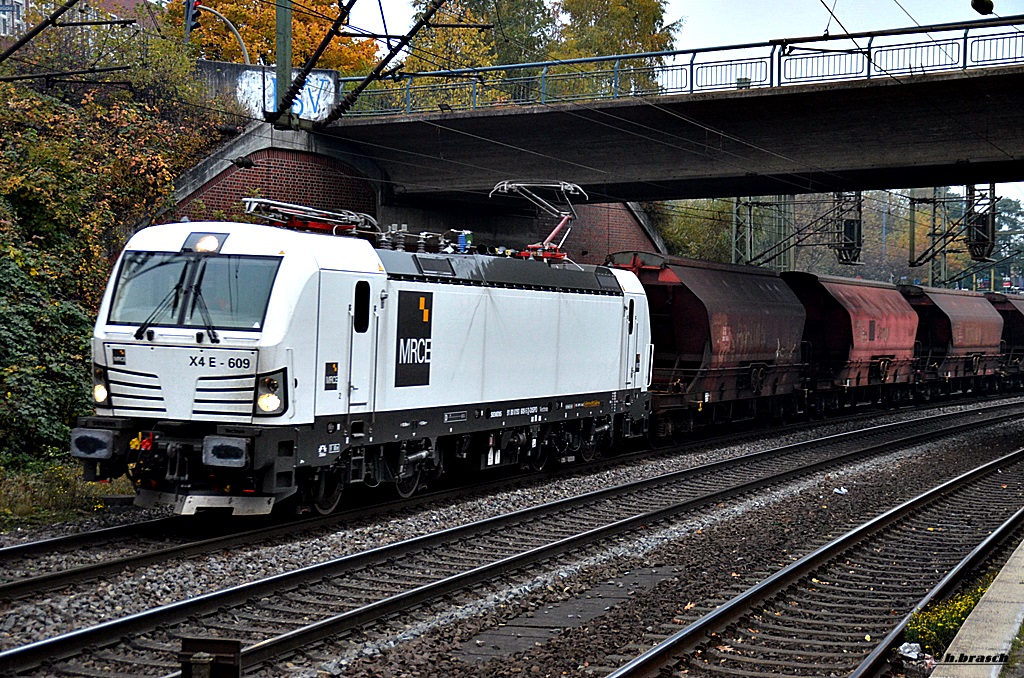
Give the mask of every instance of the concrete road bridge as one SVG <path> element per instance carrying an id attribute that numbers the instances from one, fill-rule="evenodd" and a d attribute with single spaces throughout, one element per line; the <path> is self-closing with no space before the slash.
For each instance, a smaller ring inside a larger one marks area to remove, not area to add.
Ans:
<path id="1" fill-rule="evenodd" d="M 733 47 L 521 65 L 416 75 L 366 91 L 343 119 L 318 129 L 324 149 L 342 161 L 372 165 L 381 177 L 385 201 L 449 198 L 462 201 L 486 193 L 502 179 L 563 180 L 580 184 L 596 201 L 614 201 L 794 193 L 1015 181 L 1024 179 L 1024 16 L 839 36 L 789 39 Z"/>
<path id="2" fill-rule="evenodd" d="M 266 197 L 373 211 L 383 223 L 406 222 L 424 227 L 544 231 L 535 214 L 515 199 L 484 200 L 498 181 L 567 181 L 579 184 L 596 203 L 702 197 L 749 196 L 1024 181 L 1024 15 L 999 19 L 839 36 L 814 36 L 727 47 L 407 75 L 370 86 L 340 120 L 326 124 L 304 121 L 299 131 L 256 125 L 180 182 L 179 201 L 196 200 L 226 210 L 254 188 Z M 340 163 L 341 180 L 318 171 L 314 192 L 303 168 L 279 154 L 303 154 L 319 163 Z M 224 162 L 237 156 L 257 159 L 254 169 L 239 169 Z"/>

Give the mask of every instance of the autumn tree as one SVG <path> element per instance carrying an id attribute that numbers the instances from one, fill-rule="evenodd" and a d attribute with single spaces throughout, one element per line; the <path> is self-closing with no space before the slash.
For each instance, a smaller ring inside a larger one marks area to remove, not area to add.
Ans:
<path id="1" fill-rule="evenodd" d="M 208 6 L 225 16 L 236 27 L 246 46 L 250 59 L 254 64 L 271 65 L 276 63 L 276 3 L 259 0 L 204 0 L 203 4 Z M 337 16 L 338 4 L 330 0 L 309 0 L 301 3 L 293 3 L 292 32 L 293 66 L 302 66 L 315 51 Z M 376 63 L 376 44 L 374 40 L 335 37 L 317 63 L 317 67 L 338 70 L 342 76 L 366 74 Z M 229 29 L 216 16 L 206 13 L 201 15 L 201 26 L 191 33 L 190 41 L 197 44 L 199 56 L 206 59 L 242 63 L 243 59 L 240 45 Z M 183 12 L 180 3 L 173 3 L 174 9 L 169 12 L 169 21 L 176 35 L 183 35 Z"/>
<path id="2" fill-rule="evenodd" d="M 681 200 L 644 203 L 644 208 L 669 249 L 670 254 L 711 261 L 726 262 L 731 261 L 731 237 L 733 202 L 730 198 L 709 200 Z"/>
<path id="3" fill-rule="evenodd" d="M 496 59 L 486 31 L 478 28 L 449 27 L 453 24 L 478 24 L 483 22 L 460 0 L 447 0 L 431 19 L 431 24 L 441 24 L 441 26 L 426 26 L 419 31 L 411 43 L 408 57 L 404 60 L 403 71 L 408 74 L 487 67 L 496 65 Z M 429 103 L 433 105 L 445 104 L 454 108 L 465 108 L 505 98 L 500 85 L 504 73 L 491 71 L 486 73 L 413 79 L 411 86 L 417 89 L 415 99 L 419 106 Z M 422 14 L 427 4 L 426 0 L 417 0 L 418 11 Z M 391 86 L 399 92 L 405 87 L 406 83 Z"/>
<path id="4" fill-rule="evenodd" d="M 478 24 L 483 22 L 463 0 L 447 0 L 431 19 L 431 24 L 442 24 L 446 27 L 426 26 L 420 30 L 413 40 L 403 70 L 407 72 L 423 72 L 493 66 L 496 62 L 487 31 L 483 29 L 473 28 L 447 27 L 453 24 Z M 427 0 L 417 0 L 417 11 L 421 14 L 426 8 Z"/>
<path id="5" fill-rule="evenodd" d="M 493 29 L 486 34 L 498 64 L 505 65 L 542 61 L 547 60 L 557 31 L 556 11 L 543 0 L 465 0 L 465 6 L 471 14 L 493 25 Z"/>
<path id="6" fill-rule="evenodd" d="M 103 29 L 70 44 L 60 28 L 50 28 L 3 65 L 16 75 L 92 63 L 124 66 L 127 70 L 84 78 L 67 77 L 58 82 L 36 80 L 0 85 L 4 106 L 0 108 L 0 467 L 12 468 L 66 456 L 69 429 L 76 416 L 89 413 L 89 336 L 113 258 L 127 236 L 171 206 L 175 178 L 208 154 L 217 140 L 218 102 L 210 100 L 193 75 L 194 59 L 177 40 L 137 39 L 111 43 Z"/>
<path id="7" fill-rule="evenodd" d="M 560 18 L 560 27 L 553 53 L 554 58 L 565 59 L 664 51 L 672 48 L 682 23 L 665 24 L 666 0 L 560 0 L 556 5 Z M 577 73 L 594 73 L 588 88 L 604 90 L 615 95 L 656 93 L 658 89 L 657 75 L 665 60 L 656 56 L 645 59 L 632 59 L 617 68 L 602 62 L 587 66 L 576 62 L 559 68 L 558 72 L 571 75 Z M 566 80 L 564 85 L 570 88 L 576 85 L 570 80 Z"/>
<path id="8" fill-rule="evenodd" d="M 555 5 L 563 20 L 556 50 L 559 58 L 574 58 L 663 51 L 671 49 L 676 35 L 681 26 L 679 22 L 666 24 L 664 16 L 667 0 L 632 0 L 625 2 L 618 0 L 561 0 Z"/>

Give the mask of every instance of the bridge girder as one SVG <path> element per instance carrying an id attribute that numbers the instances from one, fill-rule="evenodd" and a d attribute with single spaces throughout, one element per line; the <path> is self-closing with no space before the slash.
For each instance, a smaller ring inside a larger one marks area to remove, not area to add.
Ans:
<path id="1" fill-rule="evenodd" d="M 1024 181 L 1024 65 L 1001 68 L 761 89 L 751 89 L 654 98 L 500 108 L 388 118 L 347 118 L 318 133 L 321 150 L 353 164 L 373 163 L 380 171 L 382 202 L 414 204 L 437 201 L 470 202 L 481 201 L 499 180 L 566 181 L 578 184 L 597 202 L 827 192 Z"/>

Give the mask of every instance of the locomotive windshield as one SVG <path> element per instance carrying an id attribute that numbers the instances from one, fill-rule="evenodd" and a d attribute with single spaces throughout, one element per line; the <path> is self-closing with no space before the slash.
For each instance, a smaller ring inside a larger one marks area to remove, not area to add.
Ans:
<path id="1" fill-rule="evenodd" d="M 108 320 L 109 324 L 123 324 L 149 327 L 153 325 L 204 329 L 211 327 L 233 330 L 262 330 L 271 291 L 281 258 L 240 255 L 206 255 L 187 252 L 126 252 L 119 272 Z"/>

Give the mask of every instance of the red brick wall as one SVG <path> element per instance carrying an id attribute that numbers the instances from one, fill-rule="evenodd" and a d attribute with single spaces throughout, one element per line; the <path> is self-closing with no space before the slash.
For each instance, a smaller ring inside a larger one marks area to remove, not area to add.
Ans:
<path id="1" fill-rule="evenodd" d="M 355 170 L 341 162 L 321 155 L 276 149 L 267 149 L 252 153 L 249 157 L 257 166 L 253 168 L 241 169 L 224 161 L 225 169 L 205 185 L 182 201 L 175 212 L 164 219 L 171 222 L 185 216 L 194 221 L 238 218 L 243 214 L 242 197 L 259 197 L 324 209 L 347 209 L 376 216 L 376 197 L 370 182 Z M 582 263 L 603 263 L 608 253 L 625 250 L 655 251 L 654 246 L 631 211 L 623 204 L 577 205 L 578 218 L 563 247 L 572 260 Z M 418 227 L 410 223 L 410 230 L 416 231 Z M 494 242 L 509 244 L 498 238 Z M 541 239 L 548 233 L 545 227 Z"/>
<path id="2" fill-rule="evenodd" d="M 581 205 L 575 206 L 579 218 L 573 224 L 573 229 L 563 248 L 572 260 L 582 263 L 602 264 L 607 254 L 618 251 L 635 250 L 652 252 L 656 249 L 631 211 L 624 204 L 611 203 L 607 204 Z"/>
<path id="3" fill-rule="evenodd" d="M 264 149 L 247 156 L 257 165 L 253 168 L 242 169 L 225 162 L 225 170 L 181 202 L 171 220 L 187 216 L 194 221 L 212 219 L 222 214 L 227 219 L 236 218 L 243 213 L 242 197 L 258 197 L 293 203 L 326 210 L 344 209 L 376 215 L 376 197 L 371 185 L 362 175 L 343 163 L 324 156 L 302 152 L 274 149 Z"/>

